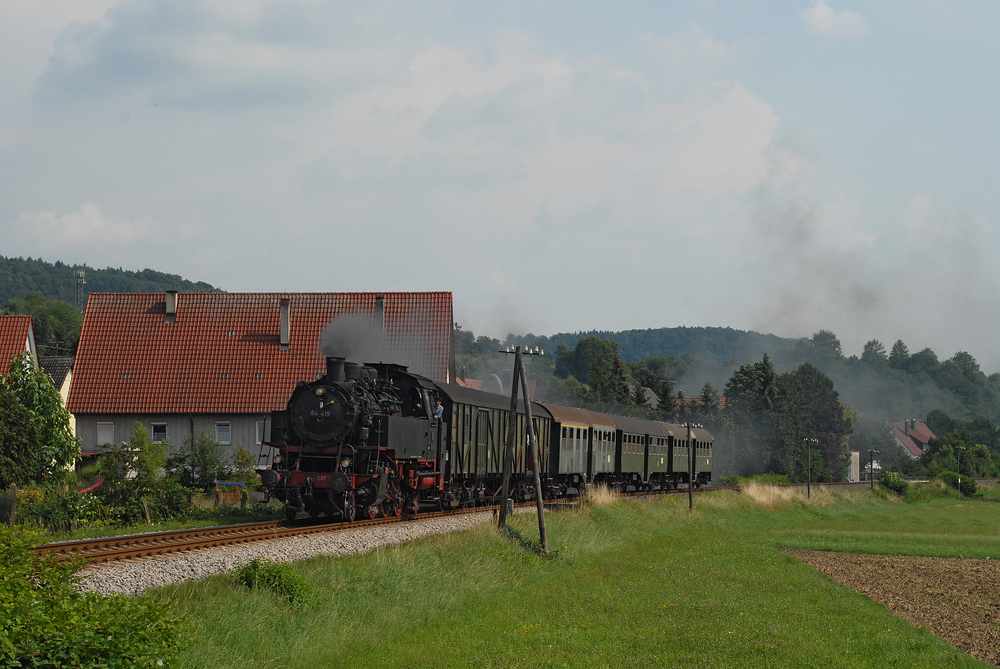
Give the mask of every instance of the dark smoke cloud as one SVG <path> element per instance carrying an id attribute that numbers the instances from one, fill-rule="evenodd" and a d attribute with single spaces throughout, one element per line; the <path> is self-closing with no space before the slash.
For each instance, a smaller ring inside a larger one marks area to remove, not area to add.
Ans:
<path id="1" fill-rule="evenodd" d="M 412 372 L 428 376 L 434 371 L 429 368 L 429 345 L 423 338 L 413 335 L 403 335 L 390 337 L 383 332 L 382 325 L 371 312 L 357 312 L 342 314 L 333 318 L 321 334 L 319 349 L 324 357 L 342 357 L 352 362 L 363 363 L 374 363 L 383 362 L 404 365 Z"/>
<path id="2" fill-rule="evenodd" d="M 758 234 L 759 249 L 752 270 L 758 283 L 761 296 L 755 319 L 757 329 L 794 337 L 808 336 L 821 329 L 831 329 L 854 345 L 855 335 L 863 342 L 886 305 L 885 283 L 882 269 L 875 261 L 870 246 L 863 242 L 840 239 L 852 230 L 850 225 L 834 226 L 836 215 L 825 211 L 805 194 L 797 176 L 777 171 L 759 191 L 751 215 Z"/>
<path id="3" fill-rule="evenodd" d="M 349 313 L 334 317 L 321 333 L 320 350 L 325 357 L 342 357 L 354 362 L 385 362 L 385 344 L 381 324 L 375 322 L 375 313 Z"/>

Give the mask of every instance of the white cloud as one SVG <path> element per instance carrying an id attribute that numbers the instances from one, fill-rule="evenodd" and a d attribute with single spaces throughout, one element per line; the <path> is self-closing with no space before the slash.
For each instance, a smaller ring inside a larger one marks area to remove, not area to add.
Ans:
<path id="1" fill-rule="evenodd" d="M 22 214 L 19 219 L 22 235 L 27 234 L 43 247 L 50 250 L 71 249 L 81 245 L 92 246 L 100 244 L 110 244 L 116 247 L 125 246 L 144 237 L 149 230 L 151 223 L 149 218 L 131 220 L 107 217 L 96 204 L 86 203 L 77 211 L 60 215 L 55 211 Z"/>
<path id="2" fill-rule="evenodd" d="M 828 37 L 840 39 L 855 39 L 865 37 L 868 33 L 868 26 L 863 16 L 858 12 L 846 9 L 837 11 L 830 7 L 825 0 L 817 0 L 813 6 L 799 12 L 799 16 L 810 32 Z"/>

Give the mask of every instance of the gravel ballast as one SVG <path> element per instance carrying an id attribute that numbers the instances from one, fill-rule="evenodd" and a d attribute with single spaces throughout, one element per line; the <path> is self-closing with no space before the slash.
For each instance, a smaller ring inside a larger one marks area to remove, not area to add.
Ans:
<path id="1" fill-rule="evenodd" d="M 256 557 L 278 562 L 302 560 L 317 555 L 332 555 L 339 556 L 368 552 L 384 546 L 396 545 L 419 537 L 468 529 L 491 519 L 491 511 L 436 519 L 408 521 L 367 528 L 306 535 L 287 539 L 267 541 L 108 564 L 90 566 L 81 571 L 80 590 L 108 593 L 138 594 L 149 588 L 158 587 L 227 572 L 242 566 Z"/>

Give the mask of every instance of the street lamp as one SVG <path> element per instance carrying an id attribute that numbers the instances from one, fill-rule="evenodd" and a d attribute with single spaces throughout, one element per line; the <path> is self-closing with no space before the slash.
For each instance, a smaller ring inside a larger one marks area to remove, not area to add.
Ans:
<path id="1" fill-rule="evenodd" d="M 812 444 L 818 444 L 818 439 L 812 438 L 804 438 L 804 441 L 807 445 L 807 498 L 811 498 L 811 448 Z"/>
<path id="2" fill-rule="evenodd" d="M 957 452 L 957 456 L 958 464 L 957 468 L 958 470 L 958 489 L 961 495 L 962 494 L 961 487 L 961 453 L 964 449 L 964 445 L 959 444 L 954 448 Z"/>
<path id="3" fill-rule="evenodd" d="M 869 449 L 868 452 L 870 456 L 869 476 L 870 478 L 870 487 L 873 491 L 874 483 L 874 473 L 873 462 L 874 454 L 878 454 L 880 452 L 875 449 Z"/>

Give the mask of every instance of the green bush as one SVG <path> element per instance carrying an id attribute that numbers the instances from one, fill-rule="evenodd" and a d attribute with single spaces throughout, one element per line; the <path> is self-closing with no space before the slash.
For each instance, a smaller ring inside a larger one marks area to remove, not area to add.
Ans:
<path id="1" fill-rule="evenodd" d="M 268 589 L 291 604 L 302 605 L 306 603 L 309 597 L 309 591 L 307 582 L 295 572 L 290 565 L 255 558 L 235 572 L 235 578 L 238 583 L 250 589 Z"/>
<path id="2" fill-rule="evenodd" d="M 0 595 L 0 666 L 32 668 L 79 667 L 119 668 L 169 666 L 181 648 L 189 643 L 191 636 L 186 620 L 174 612 L 170 604 L 149 597 L 106 596 L 77 590 L 75 573 L 83 561 L 57 562 L 53 556 L 35 553 L 30 547 L 37 535 L 24 529 L 0 526 Z"/>
<path id="3" fill-rule="evenodd" d="M 109 511 L 110 517 L 119 524 L 125 526 L 143 522 L 160 520 L 185 516 L 190 509 L 187 499 L 188 490 L 173 476 L 161 476 L 165 458 L 162 445 L 150 442 L 144 426 L 136 422 L 130 442 L 103 454 L 99 462 L 100 472 L 105 481 L 89 494 L 97 497 Z"/>
<path id="4" fill-rule="evenodd" d="M 782 474 L 767 473 L 754 475 L 747 477 L 736 475 L 729 476 L 727 480 L 727 485 L 739 485 L 752 482 L 767 485 L 788 484 L 789 480 L 787 476 Z"/>
<path id="5" fill-rule="evenodd" d="M 909 489 L 909 484 L 907 480 L 900 472 L 890 471 L 883 474 L 877 482 L 880 486 L 901 496 L 905 496 Z"/>
<path id="6" fill-rule="evenodd" d="M 966 475 L 959 477 L 958 473 L 946 470 L 940 472 L 935 478 L 939 479 L 952 488 L 959 489 L 961 493 L 966 496 L 970 496 L 975 494 L 977 490 L 977 486 L 974 478 Z M 961 487 L 959 488 L 959 480 L 961 477 Z"/>
<path id="7" fill-rule="evenodd" d="M 166 461 L 166 470 L 176 476 L 183 486 L 208 492 L 214 488 L 214 480 L 225 478 L 226 472 L 224 462 L 224 446 L 219 443 L 214 435 L 204 430 L 199 430 L 195 435 L 185 440 L 182 446 L 171 447 L 170 454 Z"/>

